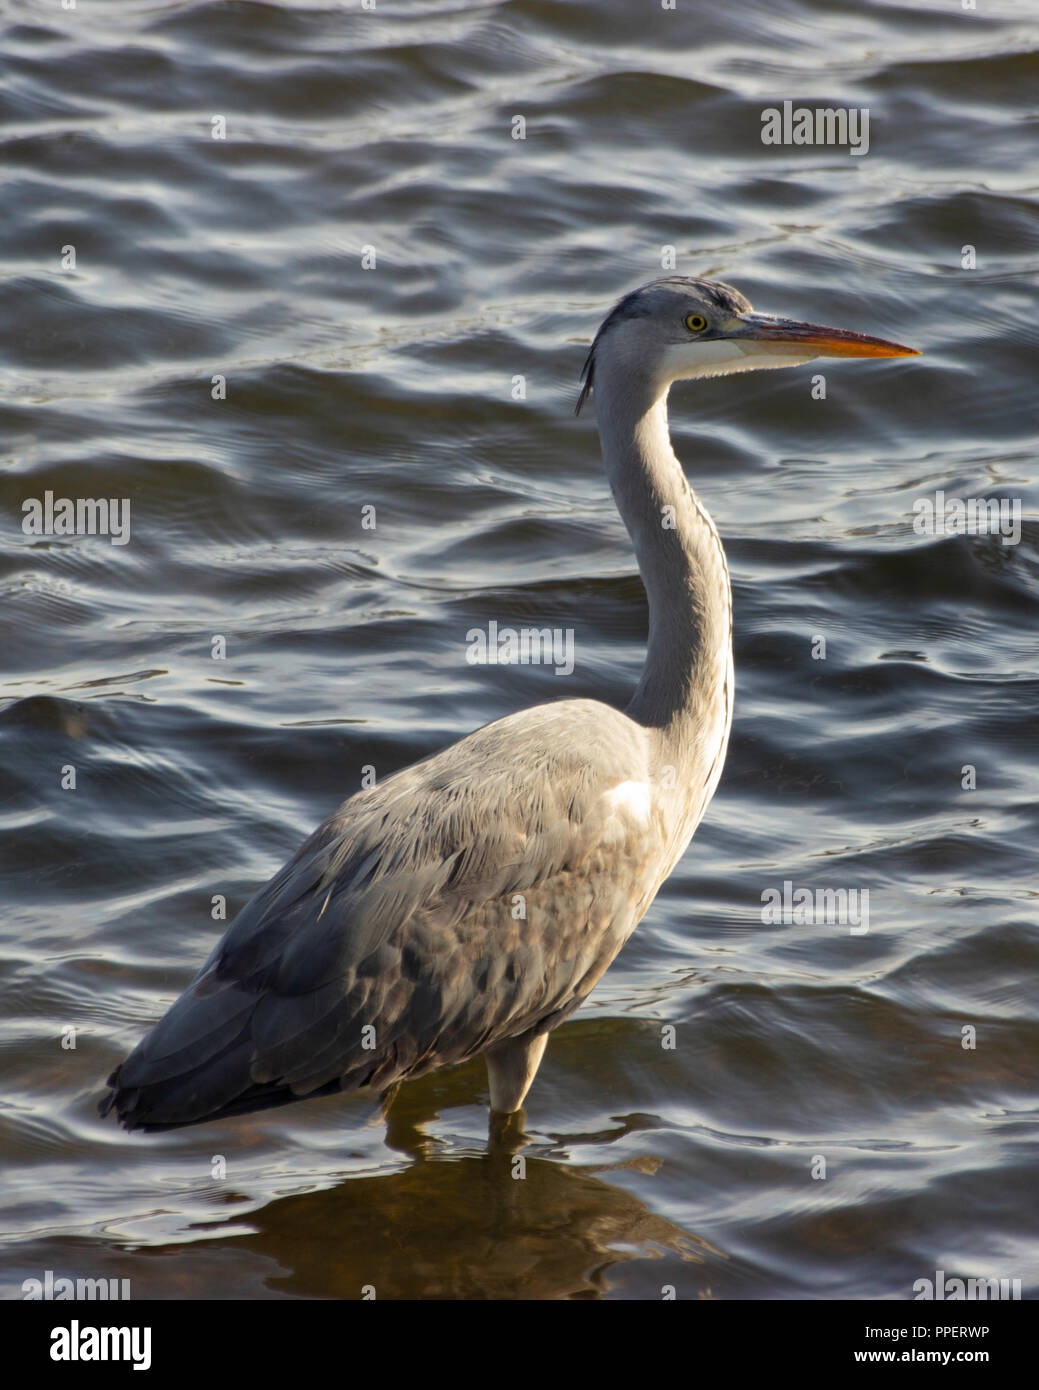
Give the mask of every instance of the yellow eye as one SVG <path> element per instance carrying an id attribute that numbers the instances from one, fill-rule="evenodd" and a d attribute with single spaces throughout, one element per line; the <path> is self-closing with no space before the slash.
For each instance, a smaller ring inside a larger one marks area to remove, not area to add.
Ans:
<path id="1" fill-rule="evenodd" d="M 707 326 L 707 320 L 703 315 L 697 314 L 689 314 L 684 321 L 686 326 L 691 332 L 698 333 L 703 331 Z"/>

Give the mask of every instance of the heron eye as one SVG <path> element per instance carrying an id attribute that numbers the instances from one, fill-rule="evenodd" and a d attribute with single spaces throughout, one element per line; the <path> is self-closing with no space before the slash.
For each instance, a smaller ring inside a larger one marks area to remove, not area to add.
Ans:
<path id="1" fill-rule="evenodd" d="M 684 321 L 686 326 L 691 332 L 698 333 L 703 331 L 707 326 L 707 320 L 703 315 L 697 314 L 689 314 Z"/>

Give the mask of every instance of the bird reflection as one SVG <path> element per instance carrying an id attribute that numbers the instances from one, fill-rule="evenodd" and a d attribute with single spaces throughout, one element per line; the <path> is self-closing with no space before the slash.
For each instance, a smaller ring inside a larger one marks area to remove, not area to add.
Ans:
<path id="1" fill-rule="evenodd" d="M 637 1297 L 661 1297 L 663 1286 L 672 1285 L 678 1298 L 705 1296 L 711 1281 L 706 1265 L 724 1257 L 706 1242 L 650 1210 L 635 1194 L 579 1167 L 528 1155 L 519 1168 L 520 1154 L 493 1142 L 484 1153 L 413 1163 L 395 1174 L 352 1178 L 329 1190 L 302 1194 L 271 1203 L 249 1220 L 256 1231 L 232 1242 L 237 1261 L 274 1261 L 283 1272 L 266 1280 L 267 1290 L 305 1297 L 478 1300 L 596 1298 L 633 1281 L 633 1264 L 669 1255 L 682 1262 L 639 1273 Z"/>

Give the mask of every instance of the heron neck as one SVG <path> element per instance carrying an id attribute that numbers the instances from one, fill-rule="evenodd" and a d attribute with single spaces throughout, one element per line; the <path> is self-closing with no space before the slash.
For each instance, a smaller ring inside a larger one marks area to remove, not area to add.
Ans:
<path id="1" fill-rule="evenodd" d="M 709 513 L 691 489 L 671 445 L 666 410 L 667 387 L 627 377 L 617 385 L 596 375 L 596 412 L 605 466 L 615 501 L 631 537 L 648 599 L 649 625 L 647 654 L 642 678 L 626 713 L 641 724 L 673 733 L 715 724 L 723 688 L 725 736 L 731 711 L 732 611 L 730 579 L 720 537 Z"/>

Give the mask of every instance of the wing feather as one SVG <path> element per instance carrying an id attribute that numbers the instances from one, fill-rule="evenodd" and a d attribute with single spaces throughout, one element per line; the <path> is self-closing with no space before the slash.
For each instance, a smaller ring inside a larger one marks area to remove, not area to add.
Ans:
<path id="1" fill-rule="evenodd" d="M 189 988 L 110 1079 L 114 1091 L 103 1104 L 131 1126 L 166 1127 L 288 1100 L 320 1090 L 383 1089 L 398 1078 L 471 1055 L 489 1043 L 557 1021 L 583 1000 L 637 921 L 659 883 L 650 823 L 609 793 L 623 783 L 648 783 L 646 733 L 625 715 L 592 701 L 568 701 L 527 710 L 497 722 L 343 803 L 243 909 Z"/>

